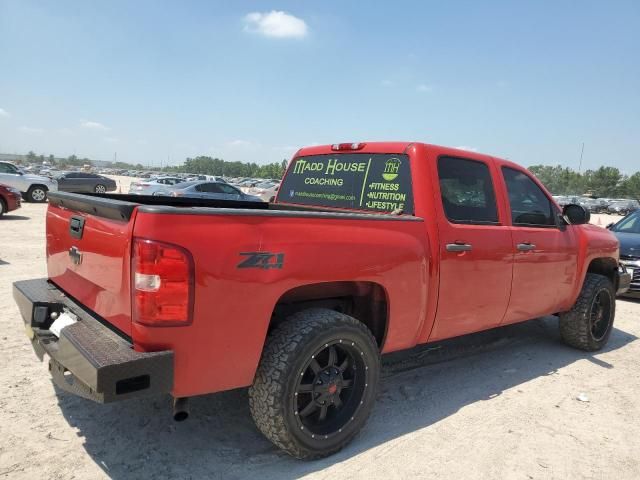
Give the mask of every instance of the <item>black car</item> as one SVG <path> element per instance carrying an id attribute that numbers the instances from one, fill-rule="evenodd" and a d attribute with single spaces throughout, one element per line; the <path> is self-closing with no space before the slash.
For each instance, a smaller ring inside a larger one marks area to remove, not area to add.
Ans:
<path id="1" fill-rule="evenodd" d="M 627 269 L 632 276 L 631 284 L 629 290 L 625 295 L 640 297 L 640 210 L 636 210 L 616 223 L 608 226 L 618 239 L 620 243 L 620 261 Z"/>
<path id="2" fill-rule="evenodd" d="M 58 188 L 60 191 L 73 192 L 88 192 L 103 193 L 117 190 L 117 185 L 115 181 L 111 179 L 101 175 L 83 172 L 68 172 L 56 177 L 58 182 Z"/>
<path id="3" fill-rule="evenodd" d="M 611 214 L 626 215 L 639 209 L 639 204 L 637 200 L 623 200 L 612 202 L 608 207 L 608 211 L 607 213 Z"/>

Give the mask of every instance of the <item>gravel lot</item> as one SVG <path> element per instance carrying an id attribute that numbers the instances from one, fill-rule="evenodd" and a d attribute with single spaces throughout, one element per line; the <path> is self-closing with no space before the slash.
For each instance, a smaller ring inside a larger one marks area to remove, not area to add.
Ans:
<path id="1" fill-rule="evenodd" d="M 190 420 L 179 424 L 171 422 L 169 396 L 103 406 L 57 391 L 49 379 L 46 364 L 38 362 L 25 335 L 21 319 L 11 296 L 12 281 L 44 276 L 44 205 L 25 204 L 21 210 L 0 220 L 0 310 L 3 314 L 0 385 L 0 478 L 24 479 L 165 478 L 339 478 L 398 479 L 402 478 L 639 479 L 640 472 L 640 302 L 619 299 L 615 330 L 607 348 L 595 355 L 573 350 L 559 343 L 556 319 L 546 318 L 449 342 L 440 348 L 421 348 L 386 358 L 379 400 L 369 423 L 357 440 L 336 456 L 316 462 L 298 462 L 281 453 L 256 431 L 249 416 L 246 390 L 199 397 L 192 402 Z M 607 224 L 610 219 L 594 215 L 594 223 Z"/>

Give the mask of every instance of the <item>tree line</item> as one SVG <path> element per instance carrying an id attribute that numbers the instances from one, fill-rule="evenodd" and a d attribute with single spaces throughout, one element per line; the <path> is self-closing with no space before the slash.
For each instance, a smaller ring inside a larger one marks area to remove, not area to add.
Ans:
<path id="1" fill-rule="evenodd" d="M 150 170 L 160 170 L 164 172 L 175 172 L 210 175 L 234 177 L 281 178 L 289 162 L 285 159 L 279 162 L 261 165 L 254 162 L 226 161 L 222 159 L 205 156 L 198 156 L 194 158 L 187 158 L 182 165 L 166 166 L 160 169 L 154 168 Z M 63 159 L 57 159 L 52 155 L 38 155 L 31 151 L 26 156 L 27 163 L 42 163 L 46 161 L 52 166 L 62 169 L 81 167 L 87 164 L 93 164 L 92 160 L 85 157 L 81 158 L 73 155 Z M 102 162 L 106 168 L 129 170 L 148 170 L 149 168 L 139 163 L 133 164 L 120 161 L 116 162 Z"/>
<path id="2" fill-rule="evenodd" d="M 564 195 L 591 195 L 596 197 L 640 199 L 640 171 L 629 175 L 622 174 L 618 168 L 602 166 L 595 170 L 587 170 L 582 173 L 568 167 L 543 165 L 533 165 L 528 168 L 553 194 Z M 281 178 L 289 162 L 285 159 L 281 161 L 263 165 L 252 162 L 229 161 L 209 156 L 198 156 L 194 158 L 187 158 L 183 164 L 163 167 L 162 171 L 234 177 Z M 62 169 L 92 164 L 91 160 L 86 157 L 82 158 L 72 155 L 64 159 L 57 159 L 52 155 L 37 155 L 31 150 L 26 156 L 28 163 L 41 163 L 46 160 L 51 165 Z M 109 168 L 132 170 L 144 170 L 147 168 L 141 164 L 132 164 L 124 162 L 106 162 Z"/>
<path id="3" fill-rule="evenodd" d="M 182 165 L 167 167 L 162 170 L 198 174 L 212 175 L 232 177 L 247 177 L 270 178 L 277 179 L 281 178 L 288 165 L 288 161 L 284 159 L 280 162 L 261 165 L 254 162 L 226 161 L 222 159 L 205 156 L 200 156 L 193 158 L 187 158 Z"/>
<path id="4" fill-rule="evenodd" d="M 568 167 L 541 165 L 534 165 L 528 168 L 546 187 L 552 194 L 565 195 L 589 195 L 600 198 L 625 198 L 640 199 L 640 171 L 630 175 L 623 175 L 618 168 L 602 166 L 595 170 L 586 170 L 583 174 Z"/>

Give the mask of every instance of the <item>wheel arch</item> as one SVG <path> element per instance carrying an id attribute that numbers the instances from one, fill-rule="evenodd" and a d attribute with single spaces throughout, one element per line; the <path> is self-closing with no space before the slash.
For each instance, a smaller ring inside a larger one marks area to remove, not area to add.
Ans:
<path id="1" fill-rule="evenodd" d="M 616 291 L 618 287 L 618 274 L 617 276 L 618 263 L 613 257 L 601 257 L 599 258 L 592 259 L 587 268 L 586 273 L 592 273 L 602 275 L 608 278 Z"/>
<path id="2" fill-rule="evenodd" d="M 389 312 L 388 292 L 381 284 L 367 281 L 336 281 L 334 282 L 324 282 L 301 285 L 293 288 L 283 293 L 274 306 L 268 330 L 269 332 L 282 321 L 295 313 L 312 308 L 324 308 L 337 311 L 353 317 L 364 324 L 372 333 L 381 351 L 382 350 L 387 332 Z"/>

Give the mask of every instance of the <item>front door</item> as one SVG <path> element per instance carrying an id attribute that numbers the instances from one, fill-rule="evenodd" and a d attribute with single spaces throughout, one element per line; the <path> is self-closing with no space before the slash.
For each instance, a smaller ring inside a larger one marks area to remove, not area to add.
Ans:
<path id="1" fill-rule="evenodd" d="M 450 157 L 440 157 L 437 162 L 441 207 L 437 209 L 439 232 L 440 282 L 437 312 L 434 326 L 429 341 L 443 339 L 490 328 L 499 325 L 507 309 L 511 287 L 513 254 L 511 233 L 508 227 L 501 222 L 490 165 L 481 161 Z"/>
<path id="2" fill-rule="evenodd" d="M 572 295 L 575 286 L 577 273 L 577 239 L 572 229 L 562 226 L 559 221 L 557 208 L 544 192 L 525 171 L 503 165 L 501 169 L 507 191 L 511 215 L 514 256 L 513 283 L 509 307 L 503 323 L 512 323 L 558 312 Z"/>

